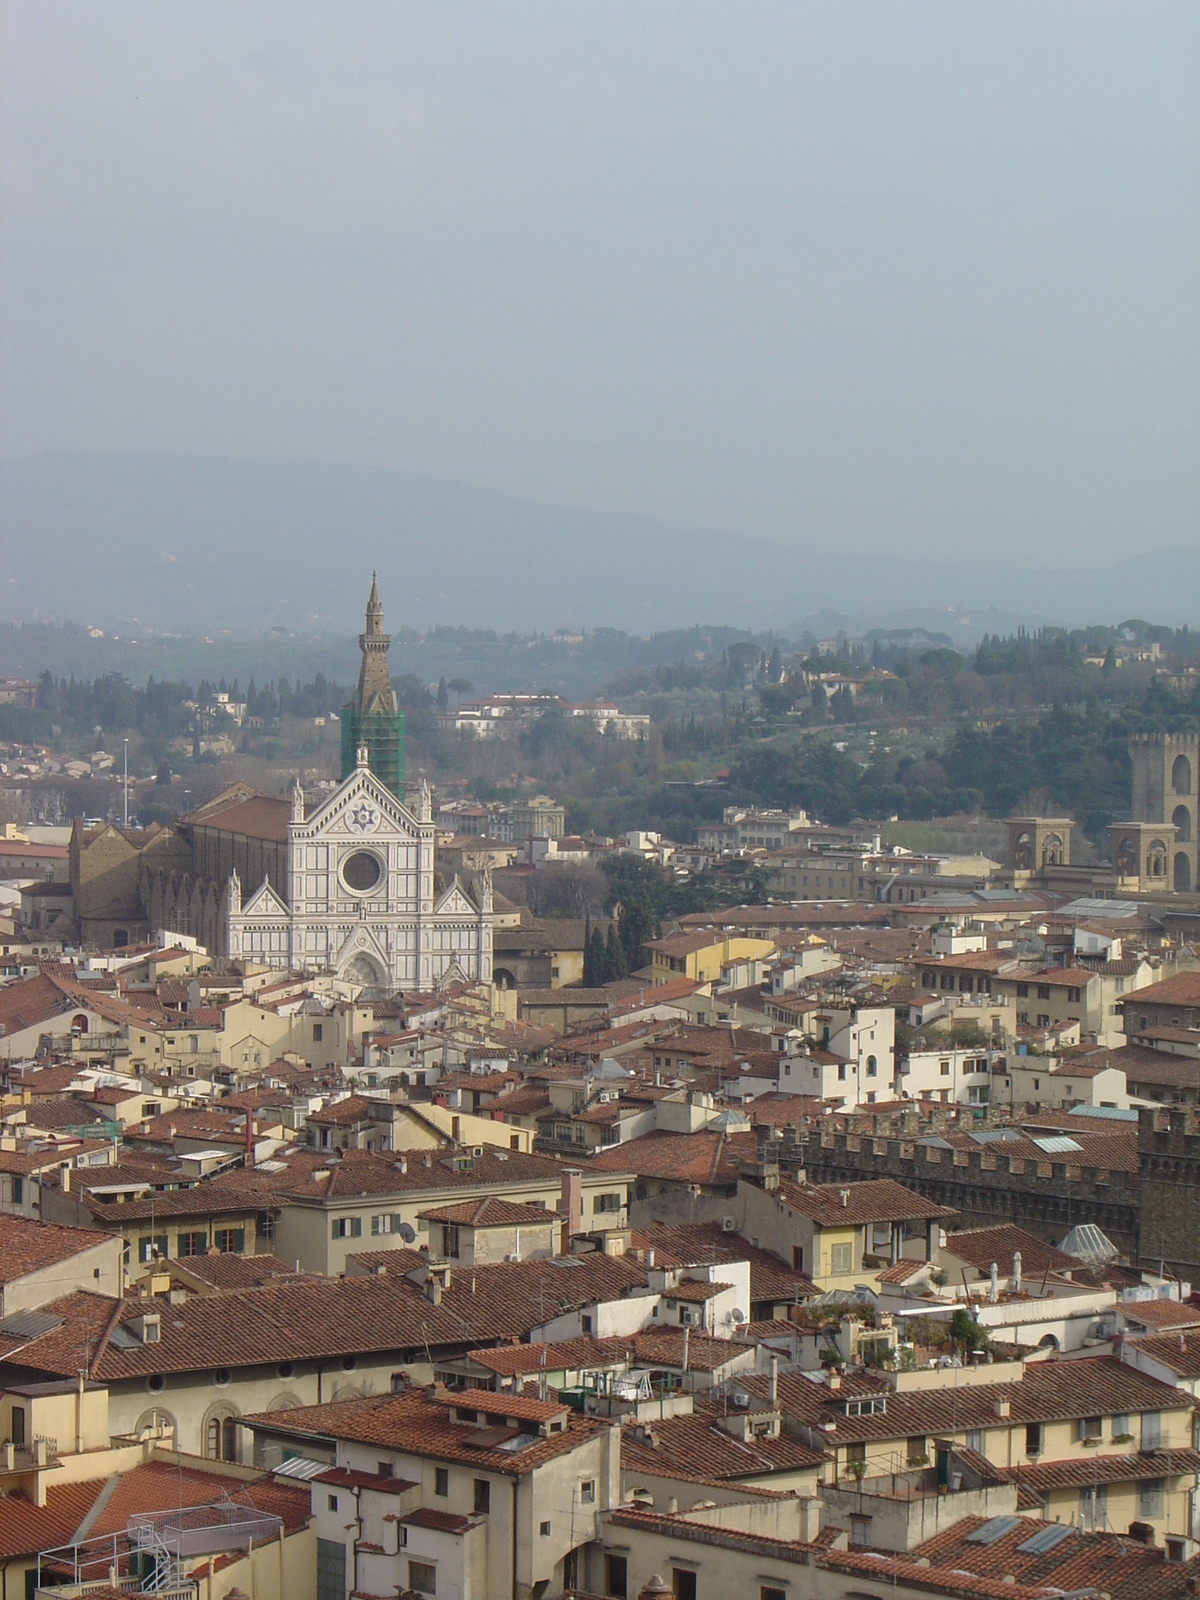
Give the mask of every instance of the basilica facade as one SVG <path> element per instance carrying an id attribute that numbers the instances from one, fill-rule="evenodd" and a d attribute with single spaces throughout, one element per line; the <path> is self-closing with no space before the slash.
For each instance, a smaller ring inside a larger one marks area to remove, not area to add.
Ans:
<path id="1" fill-rule="evenodd" d="M 341 978 L 380 993 L 403 989 L 425 992 L 451 981 L 491 981 L 492 971 L 492 913 L 490 875 L 482 875 L 476 901 L 456 879 L 435 894 L 434 828 L 428 787 L 422 786 L 418 815 L 410 812 L 372 772 L 364 745 L 352 774 L 312 812 L 306 814 L 301 789 L 294 790 L 288 835 L 286 896 L 266 880 L 245 898 L 236 871 L 230 877 L 226 899 L 226 951 L 229 957 L 294 971 L 333 971 Z"/>
<path id="2" fill-rule="evenodd" d="M 298 783 L 289 801 L 266 796 L 238 782 L 175 824 L 172 863 L 154 870 L 147 861 L 140 890 L 152 933 L 166 930 L 194 935 L 218 957 L 294 972 L 328 972 L 377 995 L 403 990 L 428 992 L 452 981 L 492 981 L 492 893 L 489 873 L 468 884 L 440 879 L 435 868 L 435 833 L 429 789 L 423 784 L 412 804 L 405 800 L 403 722 L 387 670 L 388 644 L 377 585 L 373 580 L 361 648 L 363 661 L 356 694 L 341 716 L 358 741 L 343 748 L 342 782 L 310 809 Z"/>

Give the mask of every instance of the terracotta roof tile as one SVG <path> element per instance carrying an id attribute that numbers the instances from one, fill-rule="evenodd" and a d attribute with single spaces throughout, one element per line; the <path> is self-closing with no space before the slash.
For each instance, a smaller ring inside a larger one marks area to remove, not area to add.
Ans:
<path id="1" fill-rule="evenodd" d="M 995 1596 L 1052 1595 L 1105 1592 L 1114 1600 L 1173 1600 L 1186 1594 L 1200 1567 L 1195 1563 L 1165 1562 L 1162 1550 L 1115 1534 L 1085 1534 L 1074 1528 L 1048 1550 L 1023 1551 L 1021 1547 L 1048 1526 L 1041 1518 L 1023 1517 L 989 1544 L 971 1539 L 987 1519 L 972 1515 L 910 1551 L 910 1560 L 930 1563 L 918 1571 L 924 1583 L 940 1580 L 949 1585 L 965 1583 L 969 1574 L 980 1587 L 956 1592 Z M 821 1563 L 846 1569 L 847 1554 L 823 1557 Z M 903 1574 L 911 1582 L 916 1572 Z"/>
<path id="2" fill-rule="evenodd" d="M 744 1239 L 741 1235 L 727 1232 L 715 1224 L 673 1224 L 655 1223 L 647 1229 L 634 1230 L 631 1240 L 634 1249 L 655 1250 L 655 1266 L 696 1266 L 745 1261 L 750 1265 L 750 1295 L 752 1302 L 777 1301 L 799 1302 L 816 1294 L 817 1288 L 806 1275 Z"/>
<path id="3" fill-rule="evenodd" d="M 1178 1333 L 1141 1336 L 1131 1341 L 1132 1348 L 1159 1362 L 1168 1370 L 1184 1380 L 1194 1380 L 1200 1378 L 1200 1330 L 1187 1329 Z"/>
<path id="4" fill-rule="evenodd" d="M 471 1228 L 532 1226 L 545 1227 L 558 1220 L 556 1213 L 531 1204 L 519 1204 L 492 1197 L 488 1197 L 481 1201 L 474 1200 L 435 1208 L 418 1214 L 423 1219 Z"/>
<path id="5" fill-rule="evenodd" d="M 1117 1308 L 1129 1325 L 1140 1325 L 1152 1332 L 1200 1327 L 1200 1307 L 1173 1300 L 1121 1302 Z"/>
<path id="6" fill-rule="evenodd" d="M 789 1206 L 814 1220 L 824 1227 L 831 1227 L 935 1218 L 954 1215 L 953 1210 L 927 1200 L 890 1179 L 870 1180 L 846 1184 L 800 1185 L 782 1178 L 776 1194 Z"/>
<path id="7" fill-rule="evenodd" d="M 663 1418 L 636 1429 L 628 1425 L 622 1429 L 622 1467 L 625 1472 L 643 1472 L 683 1478 L 725 1482 L 742 1478 L 760 1478 L 775 1473 L 806 1472 L 824 1466 L 826 1457 L 791 1435 L 782 1432 L 776 1437 L 741 1441 L 720 1427 L 717 1407 L 701 1405 L 692 1414 Z"/>
<path id="8" fill-rule="evenodd" d="M 48 1486 L 45 1507 L 37 1507 L 21 1493 L 0 1496 L 0 1559 L 6 1561 L 19 1556 L 33 1555 L 42 1550 L 70 1541 L 90 1510 L 106 1481 L 102 1478 L 73 1484 Z"/>
<path id="9" fill-rule="evenodd" d="M 421 1390 L 253 1415 L 242 1420 L 303 1438 L 346 1440 L 438 1460 L 464 1462 L 507 1476 L 519 1476 L 574 1448 L 583 1439 L 597 1437 L 613 1425 L 572 1412 L 515 1396 L 492 1396 L 483 1391 L 449 1398 Z M 539 1424 L 562 1418 L 561 1431 L 529 1434 L 529 1443 L 516 1451 L 499 1450 L 494 1435 L 508 1430 L 478 1429 L 454 1419 L 453 1411 L 465 1401 L 495 1407 L 494 1414 L 522 1418 L 528 1408 L 530 1423 Z"/>
<path id="10" fill-rule="evenodd" d="M 31 1273 L 68 1260 L 84 1251 L 94 1249 L 104 1243 L 107 1236 L 94 1230 L 79 1229 L 27 1219 L 18 1215 L 0 1214 L 0 1283 L 8 1284 Z"/>
<path id="11" fill-rule="evenodd" d="M 994 1226 L 960 1231 L 949 1234 L 945 1248 L 983 1273 L 989 1272 L 992 1261 L 996 1263 L 1001 1273 L 1005 1275 L 1011 1270 L 1014 1253 L 1020 1251 L 1022 1258 L 1022 1270 L 1025 1275 L 1040 1275 L 1048 1269 L 1058 1272 L 1068 1272 L 1079 1265 L 1077 1260 L 1012 1224 Z"/>
<path id="12" fill-rule="evenodd" d="M 836 1420 L 838 1443 L 963 1431 L 994 1424 L 997 1403 L 1008 1402 L 1010 1426 L 1143 1411 L 1190 1409 L 1192 1398 L 1107 1355 L 1029 1363 L 1019 1381 L 976 1385 L 953 1390 L 917 1390 L 887 1394 L 885 1412 L 859 1416 L 845 1415 L 846 1388 L 836 1391 L 799 1373 L 780 1374 L 777 1381 L 780 1409 L 797 1421 L 813 1427 Z M 766 1392 L 764 1374 L 740 1375 L 738 1384 L 762 1399 Z"/>

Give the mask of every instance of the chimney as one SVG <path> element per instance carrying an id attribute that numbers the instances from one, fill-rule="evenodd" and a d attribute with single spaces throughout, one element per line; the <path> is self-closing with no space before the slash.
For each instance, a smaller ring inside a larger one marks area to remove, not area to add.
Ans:
<path id="1" fill-rule="evenodd" d="M 769 1396 L 769 1402 L 772 1407 L 776 1407 L 778 1400 L 778 1381 L 779 1359 L 777 1354 L 772 1353 L 770 1359 Z"/>
<path id="2" fill-rule="evenodd" d="M 647 1585 L 639 1592 L 637 1600 L 673 1600 L 673 1590 L 671 1586 L 665 1583 L 661 1575 L 656 1573 L 650 1579 Z"/>
<path id="3" fill-rule="evenodd" d="M 565 1232 L 569 1238 L 581 1232 L 582 1216 L 582 1193 L 581 1189 L 582 1175 L 579 1169 L 568 1168 L 563 1171 L 561 1190 L 561 1210 Z"/>
<path id="4" fill-rule="evenodd" d="M 800 1523 L 799 1540 L 810 1544 L 816 1541 L 820 1528 L 820 1510 L 821 1502 L 814 1496 L 801 1496 L 798 1501 Z"/>
<path id="5" fill-rule="evenodd" d="M 682 1375 L 686 1376 L 688 1369 L 690 1346 L 690 1327 L 685 1324 L 683 1331 L 683 1338 Z"/>
<path id="6" fill-rule="evenodd" d="M 1021 1290 L 1021 1282 L 1022 1260 L 1021 1253 L 1018 1249 L 1013 1256 L 1012 1282 L 1011 1286 L 1014 1293 L 1019 1293 Z"/>

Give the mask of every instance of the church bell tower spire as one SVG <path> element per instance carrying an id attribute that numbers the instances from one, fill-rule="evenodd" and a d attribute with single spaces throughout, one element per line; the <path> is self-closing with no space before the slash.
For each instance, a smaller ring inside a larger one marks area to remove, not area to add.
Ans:
<path id="1" fill-rule="evenodd" d="M 373 571 L 371 588 L 366 607 L 364 632 L 359 635 L 361 658 L 360 674 L 354 699 L 342 712 L 342 777 L 346 778 L 355 771 L 359 746 L 367 747 L 371 771 L 400 799 L 403 794 L 404 755 L 404 723 L 390 678 L 388 659 L 390 637 L 384 630 L 383 608 L 376 575 Z"/>

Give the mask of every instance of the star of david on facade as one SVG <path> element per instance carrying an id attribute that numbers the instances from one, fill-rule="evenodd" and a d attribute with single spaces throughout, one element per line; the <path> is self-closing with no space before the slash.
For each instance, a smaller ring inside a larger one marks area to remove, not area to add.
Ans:
<path id="1" fill-rule="evenodd" d="M 361 802 L 350 811 L 348 820 L 350 828 L 360 833 L 365 833 L 373 830 L 378 821 L 379 813 L 375 807 L 365 802 Z"/>

